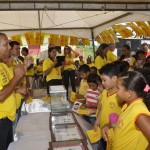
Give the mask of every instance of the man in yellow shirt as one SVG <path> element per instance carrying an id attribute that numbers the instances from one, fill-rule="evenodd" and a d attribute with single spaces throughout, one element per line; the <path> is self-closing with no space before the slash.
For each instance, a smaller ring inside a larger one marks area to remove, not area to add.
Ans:
<path id="1" fill-rule="evenodd" d="M 16 116 L 16 107 L 15 98 L 13 92 L 14 89 L 22 79 L 23 78 L 25 73 L 24 68 L 22 65 L 19 65 L 14 68 L 14 76 L 13 78 L 8 68 L 3 62 L 8 56 L 9 52 L 9 48 L 10 48 L 7 36 L 3 33 L 0 33 L 0 149 L 3 150 L 7 150 L 9 143 L 13 141 L 12 126 L 12 121 L 14 121 Z"/>
<path id="2" fill-rule="evenodd" d="M 107 60 L 109 63 L 113 62 L 117 60 L 117 58 L 113 53 L 115 49 L 115 44 L 114 43 L 110 43 L 108 49 L 107 56 Z"/>
<path id="3" fill-rule="evenodd" d="M 31 56 L 29 56 L 28 52 L 29 54 L 28 48 L 24 47 L 23 47 L 21 51 L 21 52 L 24 57 L 25 62 L 27 59 L 31 61 L 31 63 L 28 67 L 26 72 L 27 86 L 27 88 L 28 86 L 31 90 L 32 88 L 33 79 L 32 78 L 34 74 L 34 58 Z"/>

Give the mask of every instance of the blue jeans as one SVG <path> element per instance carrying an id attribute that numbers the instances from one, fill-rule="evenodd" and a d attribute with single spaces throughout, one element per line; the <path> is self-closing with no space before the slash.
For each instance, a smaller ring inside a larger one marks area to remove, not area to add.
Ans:
<path id="1" fill-rule="evenodd" d="M 103 138 L 101 138 L 98 144 L 98 150 L 106 150 L 106 144 L 107 146 L 106 140 L 105 142 Z"/>
<path id="2" fill-rule="evenodd" d="M 90 123 L 90 124 L 94 125 L 96 120 L 96 117 L 92 117 L 84 115 L 83 114 L 83 119 Z"/>

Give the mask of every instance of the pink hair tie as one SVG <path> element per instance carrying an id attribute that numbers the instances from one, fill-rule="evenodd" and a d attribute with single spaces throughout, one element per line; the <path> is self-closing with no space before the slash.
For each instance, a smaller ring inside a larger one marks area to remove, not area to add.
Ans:
<path id="1" fill-rule="evenodd" d="M 150 87 L 147 83 L 144 89 L 144 92 L 148 92 L 150 89 Z"/>

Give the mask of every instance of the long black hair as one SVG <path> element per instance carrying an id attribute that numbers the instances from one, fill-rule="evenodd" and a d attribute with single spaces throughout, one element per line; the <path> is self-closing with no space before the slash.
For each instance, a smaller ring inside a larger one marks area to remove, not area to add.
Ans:
<path id="1" fill-rule="evenodd" d="M 50 52 L 55 49 L 57 48 L 55 47 L 49 47 L 48 50 L 48 58 L 49 58 L 53 61 L 54 61 L 53 58 L 52 59 L 49 53 Z"/>
<path id="2" fill-rule="evenodd" d="M 134 91 L 138 97 L 143 97 L 143 100 L 147 107 L 150 112 L 150 90 L 148 91 L 144 91 L 144 90 L 147 84 L 149 87 L 150 83 L 150 71 L 145 69 L 142 69 L 138 71 L 130 71 L 124 72 L 119 75 L 119 79 L 120 78 L 122 79 L 122 83 L 125 89 L 128 90 Z"/>
<path id="3" fill-rule="evenodd" d="M 102 43 L 104 44 L 101 44 L 98 48 L 96 52 L 96 56 L 100 56 L 104 59 L 105 57 L 107 60 L 107 56 L 105 56 L 103 51 L 110 46 L 107 45 L 109 44 Z"/>

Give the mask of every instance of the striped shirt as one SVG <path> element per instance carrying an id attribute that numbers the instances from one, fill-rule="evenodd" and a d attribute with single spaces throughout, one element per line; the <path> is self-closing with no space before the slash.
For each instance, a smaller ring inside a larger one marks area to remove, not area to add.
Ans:
<path id="1" fill-rule="evenodd" d="M 99 90 L 94 91 L 91 89 L 87 89 L 86 94 L 86 104 L 92 105 L 96 105 L 98 102 L 98 97 L 100 93 Z"/>

